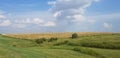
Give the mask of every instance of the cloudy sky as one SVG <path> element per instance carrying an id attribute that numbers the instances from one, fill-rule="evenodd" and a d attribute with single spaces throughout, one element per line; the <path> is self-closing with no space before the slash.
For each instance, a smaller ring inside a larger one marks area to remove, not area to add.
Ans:
<path id="1" fill-rule="evenodd" d="M 49 32 L 120 32 L 120 9 L 119 4 L 120 6 L 120 0 L 115 0 L 117 1 L 111 0 L 0 0 L 0 33 L 32 33 Z"/>

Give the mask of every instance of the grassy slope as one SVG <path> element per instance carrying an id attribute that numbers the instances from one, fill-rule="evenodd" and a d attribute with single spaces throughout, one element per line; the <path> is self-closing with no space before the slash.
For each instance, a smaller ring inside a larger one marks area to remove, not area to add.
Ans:
<path id="1" fill-rule="evenodd" d="M 34 46 L 35 43 L 32 42 L 27 40 L 15 39 L 10 38 L 2 36 L 0 36 L 0 58 L 89 58 L 87 57 L 91 58 L 95 58 L 94 57 L 80 53 L 74 52 L 76 51 L 66 50 L 53 49 L 38 47 L 32 47 L 30 46 Z M 13 45 L 16 45 L 18 47 L 13 47 Z"/>
<path id="2" fill-rule="evenodd" d="M 52 48 L 59 49 L 72 49 L 76 47 L 81 48 L 81 47 L 85 48 L 90 49 L 102 55 L 107 57 L 108 58 L 120 58 L 119 53 L 120 55 L 120 34 L 117 34 L 113 35 L 104 35 L 90 36 L 86 36 L 80 37 L 77 39 L 59 39 L 58 41 L 49 43 L 47 42 L 46 41 L 43 45 L 42 43 L 42 46 L 51 45 L 57 44 L 63 42 L 67 41 L 69 42 L 64 44 L 60 44 L 62 45 L 52 47 Z M 98 48 L 94 47 L 96 48 L 90 46 L 94 45 L 95 44 L 99 44 L 96 46 L 105 46 L 106 48 L 106 46 L 110 47 L 108 46 L 112 47 L 113 46 L 114 47 L 115 46 L 119 48 L 115 49 L 117 48 L 113 49 L 109 48 L 110 49 L 105 48 L 107 49 L 96 47 Z M 88 43 L 87 45 L 91 45 L 89 46 L 84 46 L 86 47 L 82 46 L 81 45 L 81 44 L 85 44 Z M 73 43 L 71 44 L 67 44 L 69 43 Z"/>
<path id="3" fill-rule="evenodd" d="M 106 57 L 107 58 L 120 58 L 119 53 L 120 55 L 120 50 L 118 49 L 106 49 L 98 48 L 84 47 L 80 45 L 86 43 L 92 44 L 91 43 L 93 44 L 106 42 L 109 43 L 113 43 L 117 46 L 120 46 L 120 34 L 115 34 L 117 35 L 107 35 L 91 36 L 86 36 L 80 37 L 77 39 L 70 39 L 68 38 L 64 39 L 60 39 L 56 41 L 52 42 L 45 42 L 39 46 L 36 46 L 36 43 L 31 40 L 27 40 L 17 39 L 1 36 L 0 37 L 0 58 L 95 58 L 95 56 L 90 54 L 86 52 L 92 51 L 91 52 L 90 53 L 93 51 L 94 52 L 95 52 Z M 66 40 L 71 43 L 75 45 L 73 45 L 63 44 L 58 46 L 54 46 L 54 44 L 56 44 L 66 41 Z M 79 48 L 81 49 L 82 47 L 83 52 L 78 52 L 71 50 L 75 48 Z"/>

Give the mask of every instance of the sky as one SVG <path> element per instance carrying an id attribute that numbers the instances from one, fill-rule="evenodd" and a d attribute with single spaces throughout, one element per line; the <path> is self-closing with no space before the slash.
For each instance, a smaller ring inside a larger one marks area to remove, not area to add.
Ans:
<path id="1" fill-rule="evenodd" d="M 35 33 L 52 32 L 120 32 L 120 9 L 119 4 L 120 6 L 120 0 L 115 0 L 117 1 L 111 0 L 0 0 L 0 32 L 1 34 L 12 33 Z"/>

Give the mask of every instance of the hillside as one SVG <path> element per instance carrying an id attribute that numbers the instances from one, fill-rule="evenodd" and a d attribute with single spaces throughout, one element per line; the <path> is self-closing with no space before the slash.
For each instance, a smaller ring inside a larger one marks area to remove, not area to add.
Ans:
<path id="1" fill-rule="evenodd" d="M 120 58 L 120 34 L 100 34 L 98 35 L 93 35 L 79 36 L 79 38 L 73 39 L 65 37 L 64 39 L 58 38 L 58 40 L 52 41 L 49 42 L 47 38 L 43 43 L 39 44 L 38 45 L 35 41 L 35 39 L 33 40 L 26 39 L 28 40 L 25 39 L 27 38 L 21 39 L 5 36 L 6 35 L 0 35 L 0 58 Z"/>

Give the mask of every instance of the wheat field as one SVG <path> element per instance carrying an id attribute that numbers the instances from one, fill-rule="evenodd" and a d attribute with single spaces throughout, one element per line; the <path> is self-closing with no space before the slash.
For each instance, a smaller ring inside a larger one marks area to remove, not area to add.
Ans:
<path id="1" fill-rule="evenodd" d="M 61 33 L 46 33 L 32 34 L 4 34 L 7 36 L 16 38 L 25 39 L 32 39 L 45 38 L 57 37 L 58 38 L 67 38 L 72 37 L 70 36 L 74 33 L 76 33 L 80 36 L 87 36 L 94 35 L 98 35 L 103 34 L 101 35 L 108 34 L 112 34 L 114 33 L 106 32 L 65 32 Z"/>

